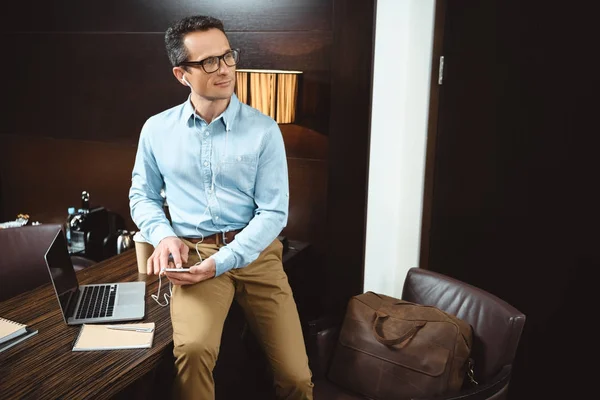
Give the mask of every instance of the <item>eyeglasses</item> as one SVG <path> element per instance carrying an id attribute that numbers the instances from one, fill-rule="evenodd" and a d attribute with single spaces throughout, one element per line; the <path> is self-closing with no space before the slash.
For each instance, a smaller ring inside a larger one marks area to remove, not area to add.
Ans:
<path id="1" fill-rule="evenodd" d="M 215 72 L 219 69 L 220 65 L 220 60 L 223 60 L 226 65 L 230 67 L 234 66 L 239 62 L 240 49 L 232 49 L 220 56 L 215 56 L 209 57 L 199 61 L 184 61 L 179 64 L 181 66 L 190 66 L 194 67 L 201 66 L 204 71 L 209 74 Z"/>

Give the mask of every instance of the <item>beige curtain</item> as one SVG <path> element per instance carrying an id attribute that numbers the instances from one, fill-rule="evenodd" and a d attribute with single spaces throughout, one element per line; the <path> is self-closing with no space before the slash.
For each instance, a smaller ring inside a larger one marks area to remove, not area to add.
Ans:
<path id="1" fill-rule="evenodd" d="M 247 104 L 248 98 L 248 72 L 240 72 L 236 71 L 236 94 L 240 101 Z"/>
<path id="2" fill-rule="evenodd" d="M 276 73 L 250 73 L 250 90 L 251 94 L 250 99 L 250 105 L 255 108 L 275 119 L 275 95 Z"/>
<path id="3" fill-rule="evenodd" d="M 295 118 L 295 113 L 298 84 L 298 75 L 289 73 L 278 74 L 277 97 L 277 114 L 276 121 L 279 123 L 292 123 Z"/>
<path id="4" fill-rule="evenodd" d="M 248 104 L 273 118 L 279 123 L 293 123 L 295 119 L 295 113 L 299 81 L 299 73 L 295 71 L 291 73 L 283 72 L 272 70 L 244 70 L 240 71 L 236 71 L 236 94 L 241 102 Z"/>

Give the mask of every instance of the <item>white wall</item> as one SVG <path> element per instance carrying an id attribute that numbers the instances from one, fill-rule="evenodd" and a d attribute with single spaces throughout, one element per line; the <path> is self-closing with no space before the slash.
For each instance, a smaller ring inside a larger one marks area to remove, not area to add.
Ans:
<path id="1" fill-rule="evenodd" d="M 406 274 L 409 268 L 419 265 L 420 237 L 430 81 L 435 0 L 377 0 L 372 114 L 368 198 L 364 289 L 400 298 Z"/>

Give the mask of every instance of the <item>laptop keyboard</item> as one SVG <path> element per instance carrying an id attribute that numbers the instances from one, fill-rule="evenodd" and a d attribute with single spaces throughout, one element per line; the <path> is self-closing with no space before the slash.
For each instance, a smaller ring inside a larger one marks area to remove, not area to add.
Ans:
<path id="1" fill-rule="evenodd" d="M 100 285 L 96 286 L 88 286 L 84 288 L 82 299 L 76 317 L 78 319 L 98 318 L 103 317 L 109 317 L 113 315 L 116 296 L 117 285 Z"/>

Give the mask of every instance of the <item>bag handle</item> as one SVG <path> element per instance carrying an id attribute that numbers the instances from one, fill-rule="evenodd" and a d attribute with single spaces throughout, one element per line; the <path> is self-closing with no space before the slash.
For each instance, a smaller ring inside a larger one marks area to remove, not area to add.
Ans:
<path id="1" fill-rule="evenodd" d="M 377 341 L 385 345 L 390 346 L 395 345 L 401 343 L 406 340 L 413 337 L 422 327 L 426 325 L 426 321 L 413 321 L 413 325 L 412 328 L 398 338 L 387 339 L 380 335 L 377 330 L 378 323 L 383 320 L 390 316 L 380 311 L 376 311 L 376 317 L 373 323 L 372 330 L 375 337 Z"/>

